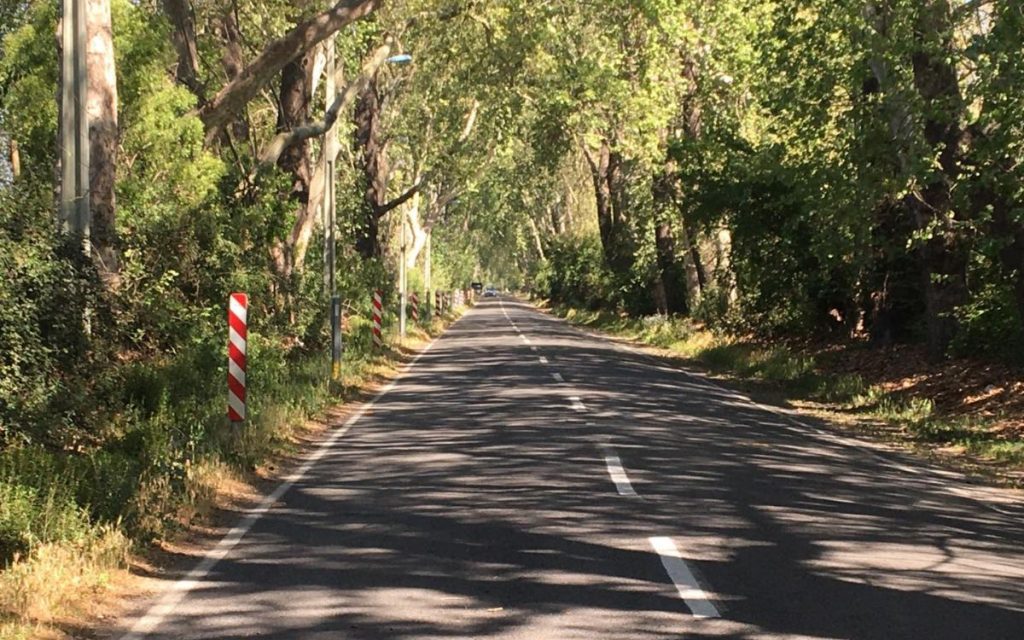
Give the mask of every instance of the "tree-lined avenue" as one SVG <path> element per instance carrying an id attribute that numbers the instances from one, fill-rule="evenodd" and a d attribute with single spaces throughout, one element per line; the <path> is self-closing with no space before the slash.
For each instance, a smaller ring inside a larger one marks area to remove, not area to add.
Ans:
<path id="1" fill-rule="evenodd" d="M 612 342 L 584 334 L 512 298 L 481 302 L 434 344 L 408 371 L 316 453 L 315 463 L 265 511 L 227 554 L 195 579 L 176 606 L 124 622 L 153 638 L 605 638 L 1014 638 L 1024 626 L 1024 542 L 1020 504 L 991 504 L 981 491 L 938 471 L 908 473 L 899 455 L 885 453 L 800 425 L 722 388 Z"/>

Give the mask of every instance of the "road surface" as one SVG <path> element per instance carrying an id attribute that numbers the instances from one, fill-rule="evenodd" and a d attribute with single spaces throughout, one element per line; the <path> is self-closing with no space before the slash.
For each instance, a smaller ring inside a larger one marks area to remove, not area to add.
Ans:
<path id="1" fill-rule="evenodd" d="M 993 503 L 957 479 L 804 425 L 705 381 L 600 338 L 588 336 L 513 299 L 486 299 L 459 321 L 368 409 L 348 422 L 195 569 L 125 623 L 124 638 L 439 639 L 445 638 L 588 639 L 718 638 L 1024 639 L 1024 507 L 1014 502 Z"/>

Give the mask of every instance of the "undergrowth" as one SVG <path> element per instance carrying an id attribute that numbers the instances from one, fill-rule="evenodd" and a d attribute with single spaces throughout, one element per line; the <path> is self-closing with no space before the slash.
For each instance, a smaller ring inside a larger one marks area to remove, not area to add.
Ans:
<path id="1" fill-rule="evenodd" d="M 347 328 L 342 381 L 329 382 L 329 363 L 322 353 L 283 346 L 250 331 L 248 362 L 248 419 L 243 425 L 230 425 L 225 418 L 225 365 L 222 347 L 198 345 L 162 362 L 129 363 L 109 371 L 106 386 L 118 389 L 117 409 L 93 440 L 78 447 L 55 448 L 43 442 L 27 442 L 0 450 L 0 640 L 31 637 L 53 619 L 83 610 L 92 594 L 106 587 L 113 572 L 126 566 L 133 547 L 166 537 L 213 510 L 226 485 L 243 479 L 269 460 L 295 452 L 299 430 L 328 405 L 352 398 L 369 383 L 392 371 L 399 351 L 375 352 L 368 337 L 369 321 L 353 318 Z M 411 328 L 411 341 L 421 341 L 442 330 L 447 321 L 435 318 L 431 325 Z"/>

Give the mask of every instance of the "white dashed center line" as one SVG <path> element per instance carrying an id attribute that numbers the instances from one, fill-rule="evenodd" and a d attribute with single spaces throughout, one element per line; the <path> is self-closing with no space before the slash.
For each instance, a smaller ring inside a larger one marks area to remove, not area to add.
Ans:
<path id="1" fill-rule="evenodd" d="M 563 377 L 560 373 L 556 372 L 552 373 L 552 377 L 558 382 L 560 383 L 564 383 L 565 381 Z"/>
<path id="2" fill-rule="evenodd" d="M 536 352 L 538 351 L 538 347 L 534 346 L 532 346 L 530 347 L 531 351 Z"/>
<path id="3" fill-rule="evenodd" d="M 542 356 L 540 357 L 539 358 L 539 362 L 542 364 L 548 364 L 549 362 L 547 358 Z"/>
<path id="4" fill-rule="evenodd" d="M 619 457 L 614 455 L 607 455 L 604 459 L 610 477 L 620 495 L 627 496 L 636 496 L 638 495 L 633 488 L 623 466 Z"/>
<path id="5" fill-rule="evenodd" d="M 530 342 L 530 339 L 524 335 L 520 333 L 520 337 L 523 342 L 527 344 L 531 343 Z"/>
<path id="6" fill-rule="evenodd" d="M 695 617 L 702 618 L 720 618 L 720 613 L 701 588 L 690 568 L 682 558 L 672 539 L 668 537 L 650 537 L 649 541 L 654 549 L 659 555 L 664 568 L 673 582 L 680 596 L 685 602 Z"/>
<path id="7" fill-rule="evenodd" d="M 585 405 L 583 404 L 578 396 L 571 396 L 569 399 L 571 403 L 571 408 L 577 411 L 586 411 Z"/>

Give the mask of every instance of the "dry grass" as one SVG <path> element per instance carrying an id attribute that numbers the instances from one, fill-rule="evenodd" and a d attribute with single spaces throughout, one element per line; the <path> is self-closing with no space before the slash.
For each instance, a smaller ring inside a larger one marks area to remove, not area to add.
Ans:
<path id="1" fill-rule="evenodd" d="M 335 414 L 337 407 L 364 398 L 396 375 L 403 365 L 454 320 L 450 317 L 433 321 L 429 327 L 412 327 L 402 346 L 393 340 L 387 352 L 373 356 L 355 354 L 344 363 L 343 378 L 328 395 L 326 385 L 313 387 L 306 381 L 286 381 L 285 401 L 264 405 L 242 432 L 228 427 L 216 435 L 225 451 L 233 451 L 237 457 L 231 461 L 215 456 L 201 457 L 187 464 L 184 474 L 185 495 L 164 476 L 144 480 L 134 499 L 139 528 L 170 540 L 209 535 L 209 525 L 225 518 L 220 510 L 233 511 L 261 494 L 261 483 L 275 478 L 318 433 L 328 428 L 334 420 L 308 418 L 324 408 L 324 398 L 332 397 L 327 413 Z M 70 619 L 76 627 L 90 628 L 99 607 L 107 608 L 125 595 L 129 564 L 146 565 L 145 559 L 130 556 L 131 543 L 118 526 L 87 526 L 86 533 L 76 539 L 35 544 L 29 552 L 16 557 L 0 574 L 0 640 L 38 640 L 67 637 L 60 629 Z M 171 529 L 166 520 L 169 510 L 173 516 Z M 150 555 L 160 557 L 158 544 Z"/>
<path id="2" fill-rule="evenodd" d="M 46 632 L 45 624 L 66 616 L 80 615 L 89 610 L 92 601 L 108 587 L 115 574 L 129 565 L 130 541 L 114 527 L 102 527 L 95 536 L 78 543 L 62 542 L 40 545 L 25 557 L 17 557 L 0 576 L 0 640 L 35 637 Z"/>

